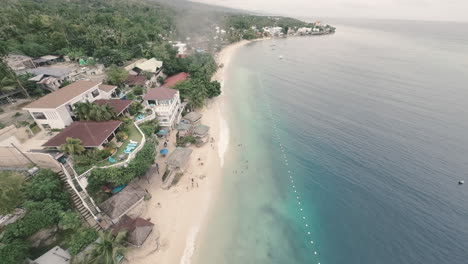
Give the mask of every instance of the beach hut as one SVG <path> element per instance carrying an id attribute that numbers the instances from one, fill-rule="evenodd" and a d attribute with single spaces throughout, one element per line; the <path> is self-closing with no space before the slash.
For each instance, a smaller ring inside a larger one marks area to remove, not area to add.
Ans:
<path id="1" fill-rule="evenodd" d="M 117 223 L 123 215 L 127 213 L 138 204 L 143 200 L 146 193 L 141 187 L 134 183 L 130 183 L 129 185 L 122 189 L 122 190 L 105 201 L 99 206 L 106 215 L 110 217 L 110 218 L 113 223 Z"/>
<path id="2" fill-rule="evenodd" d="M 190 135 L 191 130 L 192 126 L 191 124 L 185 122 L 181 122 L 177 127 L 178 132 L 178 136 L 180 137 L 184 137 Z"/>
<path id="3" fill-rule="evenodd" d="M 148 220 L 143 219 L 138 217 L 138 218 L 133 219 L 126 215 L 124 215 L 117 224 L 112 227 L 112 233 L 115 237 L 120 231 L 127 230 L 127 236 L 126 238 L 127 242 L 137 247 L 141 247 L 151 233 L 152 233 L 154 224 Z"/>
<path id="4" fill-rule="evenodd" d="M 193 130 L 193 135 L 196 141 L 196 145 L 199 147 L 203 145 L 209 141 L 209 126 L 204 125 L 202 124 L 198 124 L 200 125 L 196 125 Z"/>
<path id="5" fill-rule="evenodd" d="M 163 184 L 162 189 L 169 189 L 173 182 L 176 175 L 180 173 L 183 173 L 188 163 L 192 150 L 188 148 L 181 147 L 177 147 L 166 160 L 167 165 Z"/>
<path id="6" fill-rule="evenodd" d="M 196 112 L 191 112 L 189 113 L 183 117 L 183 120 L 185 120 L 189 122 L 191 125 L 196 124 L 200 122 L 202 115 Z"/>

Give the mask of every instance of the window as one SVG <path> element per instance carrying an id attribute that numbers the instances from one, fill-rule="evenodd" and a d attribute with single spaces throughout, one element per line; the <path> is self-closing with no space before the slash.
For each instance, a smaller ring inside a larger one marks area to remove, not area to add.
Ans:
<path id="1" fill-rule="evenodd" d="M 50 129 L 51 128 L 49 124 L 42 124 L 42 127 L 45 129 Z"/>
<path id="2" fill-rule="evenodd" d="M 93 91 L 92 94 L 92 95 L 94 98 L 98 96 L 99 94 L 99 93 L 98 89 L 97 89 Z"/>
<path id="3" fill-rule="evenodd" d="M 47 119 L 44 113 L 40 112 L 33 112 L 32 114 L 35 119 L 43 119 L 41 120 Z"/>

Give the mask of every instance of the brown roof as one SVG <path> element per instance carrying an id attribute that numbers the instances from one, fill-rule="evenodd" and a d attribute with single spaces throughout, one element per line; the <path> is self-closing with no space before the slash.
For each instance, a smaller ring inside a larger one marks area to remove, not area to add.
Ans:
<path id="1" fill-rule="evenodd" d="M 177 92 L 177 90 L 169 88 L 164 87 L 160 87 L 158 88 L 153 88 L 148 91 L 143 98 L 145 100 L 168 100 L 172 99 Z"/>
<path id="2" fill-rule="evenodd" d="M 101 90 L 109 93 L 110 92 L 117 88 L 117 86 L 111 85 L 101 84 L 100 86 L 99 84 L 99 89 Z"/>
<path id="3" fill-rule="evenodd" d="M 163 87 L 170 87 L 174 86 L 178 83 L 187 79 L 188 75 L 188 73 L 182 72 L 175 75 L 171 76 L 166 79 L 165 79 Z"/>
<path id="4" fill-rule="evenodd" d="M 140 218 L 133 219 L 126 215 L 124 215 L 117 224 L 112 227 L 112 234 L 117 235 L 121 231 L 126 230 L 128 231 L 127 236 L 127 241 L 132 244 L 137 246 L 141 246 L 152 231 L 154 224 L 147 220 Z"/>
<path id="5" fill-rule="evenodd" d="M 58 90 L 44 96 L 34 101 L 25 107 L 25 109 L 32 108 L 56 108 L 62 105 L 83 93 L 87 91 L 100 84 L 102 82 L 98 82 L 81 80 L 82 81 L 77 81 Z"/>
<path id="6" fill-rule="evenodd" d="M 106 139 L 120 126 L 122 122 L 113 120 L 114 121 L 96 122 L 74 122 L 44 144 L 42 146 L 49 147 L 58 147 L 66 142 L 66 137 L 76 138 L 81 140 L 84 147 L 96 147 L 101 146 L 105 139 Z"/>
<path id="7" fill-rule="evenodd" d="M 131 183 L 123 189 L 121 191 L 105 201 L 99 206 L 111 219 L 116 219 L 120 217 L 124 214 L 130 209 L 138 202 L 143 199 L 146 193 L 144 189 L 133 183 Z"/>
<path id="8" fill-rule="evenodd" d="M 116 115 L 120 115 L 123 111 L 129 107 L 132 102 L 132 100 L 128 100 L 112 99 L 98 99 L 100 100 L 95 100 L 93 103 L 100 105 L 100 106 L 108 104 L 113 109 L 116 114 Z"/>
<path id="9" fill-rule="evenodd" d="M 141 76 L 129 75 L 127 78 L 127 84 L 130 86 L 134 86 L 139 85 L 143 86 L 146 85 L 147 80 L 145 76 Z"/>

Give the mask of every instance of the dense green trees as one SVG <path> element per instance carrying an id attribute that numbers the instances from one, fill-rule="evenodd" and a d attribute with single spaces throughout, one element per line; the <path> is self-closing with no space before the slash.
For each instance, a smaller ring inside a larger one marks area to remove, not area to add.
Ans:
<path id="1" fill-rule="evenodd" d="M 117 117 L 114 110 L 110 106 L 106 104 L 101 106 L 93 103 L 87 102 L 79 102 L 74 105 L 74 114 L 82 121 L 106 121 L 116 119 Z"/>
<path id="2" fill-rule="evenodd" d="M 24 217 L 12 224 L 7 225 L 4 229 L 3 235 L 0 241 L 0 263 L 22 263 L 24 259 L 28 254 L 29 246 L 26 242 L 26 238 L 45 228 L 51 227 L 58 224 L 63 218 L 62 216 L 69 204 L 68 192 L 63 192 L 63 187 L 57 174 L 49 170 L 45 170 L 41 169 L 29 182 L 25 184 L 26 201 L 21 206 L 25 208 L 26 212 Z"/>
<path id="3" fill-rule="evenodd" d="M 155 143 L 150 140 L 145 143 L 145 144 L 141 150 L 137 153 L 134 159 L 130 161 L 127 167 L 118 167 L 103 169 L 96 169 L 92 170 L 91 174 L 88 178 L 88 184 L 87 189 L 88 193 L 99 201 L 102 197 L 101 188 L 102 185 L 108 185 L 113 187 L 124 184 L 128 184 L 134 178 L 143 176 L 154 162 Z"/>
<path id="4" fill-rule="evenodd" d="M 155 44 L 163 43 L 163 37 L 167 37 L 174 28 L 173 18 L 175 13 L 170 9 L 154 2 L 148 3 L 142 1 L 136 2 L 120 0 L 99 1 L 93 0 L 76 0 L 66 1 L 58 0 L 38 1 L 26 0 L 22 1 L 10 0 L 5 0 L 0 11 L 0 45 L 8 52 L 18 52 L 34 57 L 50 54 L 60 54 L 69 55 L 74 58 L 83 56 L 94 57 L 107 66 L 114 64 L 120 65 L 124 61 L 132 58 L 144 56 Z"/>
<path id="5" fill-rule="evenodd" d="M 24 176 L 18 173 L 14 172 L 8 172 L 0 172 L 0 215 L 11 213 L 15 208 L 17 206 L 21 204 L 24 198 L 22 185 L 24 180 Z"/>
<path id="6" fill-rule="evenodd" d="M 99 242 L 96 242 L 94 248 L 86 257 L 86 263 L 93 264 L 117 264 L 121 262 L 117 259 L 124 255 L 122 255 L 125 250 L 125 248 L 123 244 L 126 237 L 127 233 L 126 231 L 121 231 L 115 236 L 110 232 L 100 232 L 99 237 Z"/>
<path id="7" fill-rule="evenodd" d="M 107 78 L 106 82 L 109 84 L 113 85 L 122 86 L 126 80 L 128 75 L 128 72 L 121 68 L 115 65 L 112 65 L 106 70 Z"/>

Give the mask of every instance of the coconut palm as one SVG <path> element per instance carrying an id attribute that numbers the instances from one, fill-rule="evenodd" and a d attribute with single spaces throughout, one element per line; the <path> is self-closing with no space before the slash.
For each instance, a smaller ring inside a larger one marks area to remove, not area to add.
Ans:
<path id="1" fill-rule="evenodd" d="M 108 105 L 98 106 L 100 105 L 93 104 L 89 112 L 89 117 L 88 115 L 89 120 L 96 121 L 107 121 L 112 119 L 116 117 L 115 113 L 112 108 Z"/>
<path id="2" fill-rule="evenodd" d="M 64 153 L 71 155 L 80 154 L 84 152 L 85 150 L 80 139 L 70 138 L 72 137 L 68 137 L 67 136 L 66 141 L 64 144 L 60 145 L 59 150 L 63 152 Z"/>
<path id="3" fill-rule="evenodd" d="M 85 102 L 79 102 L 75 104 L 74 105 L 74 114 L 81 120 L 89 120 L 89 113 L 90 111 L 93 106 L 93 104 L 87 101 Z"/>
<path id="4" fill-rule="evenodd" d="M 117 234 L 117 236 L 113 236 L 111 232 L 100 232 L 100 237 L 96 243 L 94 249 L 90 252 L 86 258 L 86 263 L 91 264 L 115 264 L 119 263 L 118 258 L 119 255 L 122 255 L 125 250 L 123 243 L 126 237 L 127 233 L 126 231 L 122 231 Z"/>

